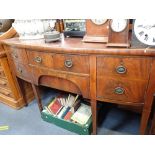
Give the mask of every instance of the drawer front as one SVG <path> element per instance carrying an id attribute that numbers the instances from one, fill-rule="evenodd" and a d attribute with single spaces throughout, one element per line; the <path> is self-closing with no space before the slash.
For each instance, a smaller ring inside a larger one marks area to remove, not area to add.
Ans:
<path id="1" fill-rule="evenodd" d="M 134 80 L 130 81 L 126 79 L 127 80 L 118 80 L 111 78 L 104 78 L 98 77 L 97 82 L 97 97 L 99 100 L 103 100 L 106 99 L 118 101 L 138 103 L 142 103 L 144 100 L 145 93 L 146 89 L 147 83 L 146 81 L 140 81 Z"/>
<path id="2" fill-rule="evenodd" d="M 28 58 L 29 60 L 29 64 L 30 64 L 43 67 L 53 68 L 53 57 L 51 53 L 41 52 L 31 51 L 27 51 Z"/>
<path id="3" fill-rule="evenodd" d="M 0 88 L 0 94 L 4 95 L 8 97 L 13 97 L 13 95 L 11 91 L 11 90 L 1 87 Z"/>
<path id="4" fill-rule="evenodd" d="M 44 68 L 39 68 L 34 66 L 33 68 L 32 66 L 33 76 L 34 83 L 38 85 L 38 84 L 49 87 L 65 91 L 70 92 L 77 94 L 82 94 L 84 98 L 89 98 L 90 94 L 89 96 L 90 91 L 89 90 L 90 86 L 89 85 L 90 81 L 89 80 L 89 76 L 83 76 L 72 74 L 62 72 L 54 70 L 48 70 Z"/>
<path id="5" fill-rule="evenodd" d="M 0 67 L 0 77 L 2 78 L 6 78 L 5 76 L 4 69 L 3 71 L 2 67 Z"/>
<path id="6" fill-rule="evenodd" d="M 15 67 L 16 75 L 21 78 L 25 80 L 31 81 L 32 74 L 31 73 L 31 69 L 28 65 L 24 65 L 16 62 L 14 63 L 15 65 L 14 64 Z"/>
<path id="7" fill-rule="evenodd" d="M 65 54 L 67 55 L 61 54 L 55 54 L 53 57 L 53 63 L 54 69 L 64 71 L 70 72 L 79 73 L 89 74 L 89 56 L 81 55 L 73 55 Z"/>
<path id="8" fill-rule="evenodd" d="M 23 64 L 28 64 L 28 60 L 27 55 L 25 49 L 13 48 L 11 48 L 10 51 L 10 55 L 12 59 Z"/>
<path id="9" fill-rule="evenodd" d="M 124 77 L 132 79 L 148 79 L 149 75 L 150 68 L 151 63 L 151 59 L 149 58 L 141 58 L 121 57 L 116 57 L 101 56 L 97 57 L 97 76 L 107 76 L 120 77 Z"/>
<path id="10" fill-rule="evenodd" d="M 7 80 L 2 78 L 0 78 L 0 87 L 7 88 L 9 88 L 10 87 Z"/>

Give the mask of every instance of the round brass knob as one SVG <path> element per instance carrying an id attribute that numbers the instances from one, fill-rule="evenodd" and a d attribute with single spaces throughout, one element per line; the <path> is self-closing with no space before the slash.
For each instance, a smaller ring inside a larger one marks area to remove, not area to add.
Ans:
<path id="1" fill-rule="evenodd" d="M 119 94 L 120 95 L 124 94 L 125 90 L 121 87 L 116 87 L 114 91 L 116 93 L 114 94 Z"/>
<path id="2" fill-rule="evenodd" d="M 116 68 L 116 72 L 119 74 L 125 74 L 127 70 L 126 67 L 125 67 L 122 65 L 121 65 Z"/>
<path id="3" fill-rule="evenodd" d="M 34 58 L 34 61 L 38 63 L 41 63 L 42 62 L 42 58 L 38 56 Z"/>
<path id="4" fill-rule="evenodd" d="M 67 60 L 65 60 L 65 65 L 67 68 L 71 68 L 73 65 L 73 63 L 71 59 Z"/>

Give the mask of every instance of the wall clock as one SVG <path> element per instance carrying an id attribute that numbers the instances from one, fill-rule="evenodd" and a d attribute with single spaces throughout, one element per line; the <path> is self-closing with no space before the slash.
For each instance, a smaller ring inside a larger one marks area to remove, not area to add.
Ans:
<path id="1" fill-rule="evenodd" d="M 129 20 L 127 19 L 111 19 L 109 22 L 109 30 L 108 41 L 107 46 L 114 47 L 128 47 L 130 46 L 129 39 Z"/>
<path id="2" fill-rule="evenodd" d="M 134 27 L 134 31 L 135 35 L 139 41 L 143 43 L 144 44 L 151 46 L 155 46 L 155 21 L 150 19 L 145 20 L 143 19 L 141 20 L 135 20 Z"/>
<path id="3" fill-rule="evenodd" d="M 86 22 L 86 33 L 83 39 L 84 42 L 92 42 L 107 43 L 108 39 L 108 32 L 109 28 L 108 19 L 87 19 Z"/>

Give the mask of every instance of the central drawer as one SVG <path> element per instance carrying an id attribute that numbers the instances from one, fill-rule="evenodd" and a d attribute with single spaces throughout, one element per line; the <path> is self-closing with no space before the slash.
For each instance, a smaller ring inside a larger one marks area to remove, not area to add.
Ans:
<path id="1" fill-rule="evenodd" d="M 70 72 L 79 73 L 89 74 L 90 70 L 89 72 L 89 56 L 85 55 L 79 55 L 63 54 L 57 54 L 53 55 L 53 63 L 54 69 L 64 71 Z"/>

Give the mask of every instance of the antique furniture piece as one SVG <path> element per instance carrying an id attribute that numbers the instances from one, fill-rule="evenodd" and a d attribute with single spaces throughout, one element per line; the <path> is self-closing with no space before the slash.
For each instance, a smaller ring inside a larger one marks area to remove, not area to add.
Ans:
<path id="1" fill-rule="evenodd" d="M 112 47 L 128 47 L 130 46 L 129 39 L 129 19 L 111 19 L 109 22 L 109 30 L 108 41 L 107 46 Z"/>
<path id="2" fill-rule="evenodd" d="M 115 48 L 107 48 L 105 44 L 99 43 L 85 43 L 79 38 L 62 38 L 61 42 L 50 43 L 46 44 L 43 39 L 39 40 L 27 40 L 23 41 L 16 38 L 1 41 L 4 45 L 6 51 L 9 58 L 9 61 L 16 76 L 32 83 L 34 92 L 37 99 L 40 110 L 42 112 L 42 106 L 38 86 L 41 85 L 54 88 L 73 93 L 80 94 L 85 98 L 90 99 L 92 109 L 93 127 L 93 135 L 97 132 L 96 128 L 97 110 L 97 101 L 102 101 L 122 105 L 139 105 L 143 106 L 140 127 L 140 133 L 145 134 L 152 105 L 153 95 L 155 91 L 155 49 L 151 49 Z"/>
<path id="3" fill-rule="evenodd" d="M 25 94 L 24 94 L 21 93 L 19 88 L 18 83 L 16 80 L 16 78 L 12 75 L 12 71 L 10 69 L 10 65 L 9 67 L 7 56 L 1 43 L 0 46 L 0 102 L 4 103 L 16 109 L 18 109 L 24 106 L 25 104 L 25 103 L 24 99 L 25 97 L 26 103 L 32 101 L 30 100 L 34 99 L 34 96 L 31 85 L 29 83 L 25 82 L 23 82 L 23 89 L 25 90 Z M 9 29 L 9 30 L 1 35 L 0 36 L 0 40 L 10 38 L 15 36 L 16 35 L 16 31 L 12 28 Z M 24 98 L 23 99 L 23 94 L 24 96 Z"/>
<path id="4" fill-rule="evenodd" d="M 84 42 L 96 42 L 107 43 L 108 39 L 109 22 L 109 20 L 107 19 L 87 19 L 86 22 L 86 33 L 83 39 Z"/>

